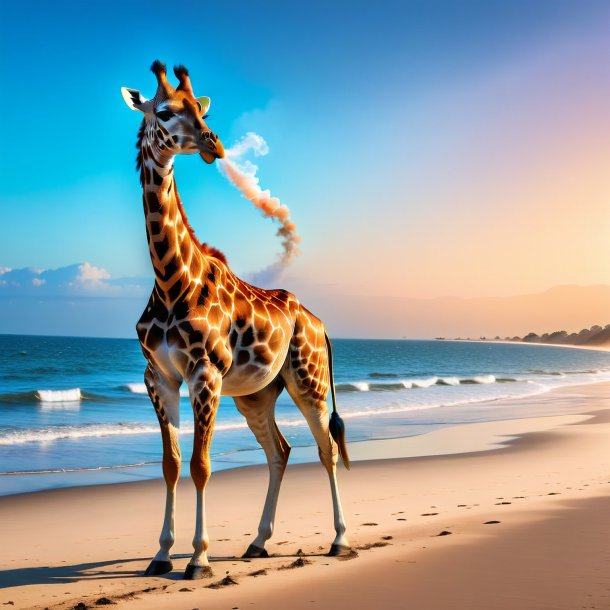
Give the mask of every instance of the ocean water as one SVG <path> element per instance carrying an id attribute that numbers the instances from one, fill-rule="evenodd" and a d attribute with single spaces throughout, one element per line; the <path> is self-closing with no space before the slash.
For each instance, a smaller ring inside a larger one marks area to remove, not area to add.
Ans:
<path id="1" fill-rule="evenodd" d="M 0 335 L 0 495 L 66 486 L 136 480 L 161 476 L 161 443 L 158 424 L 143 383 L 144 360 L 137 340 Z M 540 394 L 561 386 L 586 384 L 610 380 L 610 353 L 542 346 L 433 341 L 334 340 L 335 374 L 339 411 L 345 420 L 349 441 L 405 437 L 460 423 L 556 414 L 548 400 L 544 411 L 527 403 L 509 408 L 501 399 Z M 231 399 L 222 397 L 211 451 L 214 470 L 264 462 L 264 455 Z M 303 418 L 286 393 L 281 394 L 276 407 L 276 420 L 292 447 L 311 447 L 314 442 Z M 182 474 L 187 474 L 192 444 L 192 413 L 183 385 L 181 439 L 184 466 Z M 291 461 L 315 459 L 316 451 L 294 452 Z"/>

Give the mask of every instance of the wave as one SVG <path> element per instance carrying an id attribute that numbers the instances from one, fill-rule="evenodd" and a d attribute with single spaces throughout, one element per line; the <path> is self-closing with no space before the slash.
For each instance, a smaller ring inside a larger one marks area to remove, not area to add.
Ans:
<path id="1" fill-rule="evenodd" d="M 432 378 L 420 379 L 406 380 L 402 382 L 406 389 L 423 388 L 427 388 L 432 386 L 438 383 L 439 379 L 438 377 L 430 377 Z"/>
<path id="2" fill-rule="evenodd" d="M 145 383 L 128 383 L 118 387 L 119 389 L 128 391 L 129 393 L 141 395 L 149 395 Z M 180 389 L 180 396 L 185 397 L 189 397 L 188 387 L 182 386 Z"/>
<path id="3" fill-rule="evenodd" d="M 437 382 L 438 385 L 456 386 L 460 384 L 460 379 L 457 377 L 447 377 L 443 378 L 439 378 Z"/>
<path id="4" fill-rule="evenodd" d="M 523 381 L 519 379 L 506 377 L 502 378 L 497 378 L 493 375 L 479 375 L 481 376 L 463 377 L 452 376 L 442 377 L 433 377 L 417 379 L 404 379 L 400 381 L 374 382 L 357 381 L 338 383 L 336 386 L 336 392 L 357 392 L 380 391 L 392 391 L 408 389 L 421 389 L 431 387 L 435 385 L 442 386 L 458 386 L 462 384 L 482 384 L 505 383 Z"/>
<path id="5" fill-rule="evenodd" d="M 370 384 L 367 382 L 351 382 L 347 383 L 339 383 L 335 385 L 336 392 L 365 391 L 370 391 Z"/>
<path id="6" fill-rule="evenodd" d="M 35 394 L 38 399 L 42 402 L 77 402 L 81 400 L 81 392 L 80 388 L 73 388 L 75 389 L 61 390 L 38 390 Z"/>
<path id="7" fill-rule="evenodd" d="M 495 401 L 507 398 L 517 398 L 529 395 L 547 392 L 555 388 L 605 381 L 610 378 L 607 371 L 593 380 L 589 377 L 586 381 L 574 375 L 570 384 L 568 379 L 544 380 L 501 378 L 497 379 L 492 375 L 475 376 L 466 378 L 446 377 L 404 380 L 400 383 L 376 384 L 365 382 L 355 382 L 343 385 L 351 387 L 353 392 L 374 392 L 378 387 L 410 389 L 405 395 L 413 398 L 388 404 L 385 400 L 378 404 L 380 394 L 370 407 L 363 408 L 362 400 L 358 398 L 355 403 L 346 397 L 342 414 L 343 418 L 373 417 L 385 414 L 398 414 L 404 412 L 455 406 L 473 403 Z M 0 433 L 0 445 L 19 445 L 27 443 L 49 443 L 54 441 L 126 435 L 159 434 L 159 428 L 156 423 L 146 424 L 126 422 L 100 424 L 94 423 L 75 425 L 62 425 L 34 428 L 4 428 Z M 248 426 L 244 419 L 217 422 L 215 431 L 232 430 L 246 430 Z M 280 427 L 302 427 L 307 425 L 306 420 L 298 416 L 294 418 L 279 417 L 277 422 Z M 471 391 L 454 392 L 452 388 L 446 386 L 466 385 L 470 384 L 482 384 L 488 388 L 484 393 L 473 386 Z M 521 381 L 521 385 L 515 384 L 511 390 L 497 388 L 493 390 L 493 383 L 505 383 L 511 381 Z M 444 392 L 437 393 L 415 390 L 419 387 L 430 388 L 434 386 L 445 386 Z M 187 423 L 179 429 L 180 434 L 192 434 L 193 430 L 192 424 Z"/>
<path id="8" fill-rule="evenodd" d="M 88 472 L 132 468 L 158 464 L 163 463 L 159 461 L 149 461 L 144 462 L 120 465 L 104 466 L 93 467 L 48 469 L 39 470 L 9 471 L 0 471 L 0 475 L 28 475 L 51 474 L 86 472 Z"/>
<path id="9" fill-rule="evenodd" d="M 58 440 L 108 436 L 113 435 L 145 434 L 159 431 L 158 426 L 139 424 L 128 424 L 119 423 L 115 424 L 85 424 L 73 426 L 67 425 L 61 425 L 43 428 L 21 429 L 14 429 L 6 431 L 0 436 L 0 445 L 14 445 L 32 442 L 44 443 Z"/>
<path id="10" fill-rule="evenodd" d="M 35 390 L 5 394 L 0 394 L 0 402 L 21 403 L 77 403 L 88 397 L 78 388 L 64 390 Z"/>
<path id="11" fill-rule="evenodd" d="M 591 369 L 572 371 L 565 371 L 542 369 L 531 369 L 526 373 L 509 376 L 497 376 L 492 374 L 431 376 L 418 378 L 405 378 L 396 374 L 384 373 L 369 373 L 370 380 L 343 381 L 336 384 L 336 392 L 392 392 L 430 388 L 434 386 L 456 386 L 474 384 L 501 384 L 518 382 L 525 383 L 550 381 L 555 379 L 565 381 L 578 375 L 596 376 L 608 374 L 609 369 Z M 146 385 L 141 382 L 115 386 L 108 394 L 102 389 L 97 393 L 79 388 L 63 389 L 41 389 L 12 393 L 0 394 L 0 403 L 22 403 L 37 404 L 44 409 L 77 409 L 82 401 L 109 402 L 125 401 L 126 396 L 147 396 Z M 184 384 L 180 389 L 180 397 L 188 398 L 188 387 Z"/>
<path id="12" fill-rule="evenodd" d="M 496 377 L 493 375 L 483 375 L 479 376 L 474 376 L 470 378 L 461 379 L 460 383 L 465 384 L 491 384 L 496 382 Z"/>
<path id="13" fill-rule="evenodd" d="M 112 424 L 98 424 L 94 423 L 77 425 L 63 425 L 51 426 L 43 428 L 13 429 L 4 430 L 0 435 L 0 445 L 17 445 L 36 442 L 45 443 L 61 440 L 127 435 L 159 434 L 159 425 L 117 422 Z M 215 424 L 215 431 L 248 429 L 247 424 L 245 420 Z M 284 426 L 301 426 L 306 425 L 306 420 L 301 419 L 278 419 L 277 424 Z M 193 434 L 193 428 L 192 423 L 180 427 L 179 434 Z"/>
<path id="14" fill-rule="evenodd" d="M 534 374 L 538 374 L 555 376 L 564 377 L 566 374 L 566 372 L 540 369 L 532 369 L 527 372 Z"/>

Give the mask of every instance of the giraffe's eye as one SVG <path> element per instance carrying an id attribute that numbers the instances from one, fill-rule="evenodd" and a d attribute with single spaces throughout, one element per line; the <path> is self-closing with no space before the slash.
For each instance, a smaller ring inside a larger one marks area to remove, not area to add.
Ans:
<path id="1" fill-rule="evenodd" d="M 160 120 L 164 121 L 168 121 L 175 116 L 171 111 L 167 110 L 163 110 L 155 114 Z"/>

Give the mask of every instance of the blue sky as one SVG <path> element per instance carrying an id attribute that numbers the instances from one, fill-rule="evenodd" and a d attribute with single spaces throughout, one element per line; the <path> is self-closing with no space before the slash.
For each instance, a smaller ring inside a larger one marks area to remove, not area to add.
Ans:
<path id="1" fill-rule="evenodd" d="M 601 176 L 608 159 L 610 82 L 607 64 L 610 5 L 604 1 L 483 1 L 167 3 L 153 2 L 38 2 L 4 5 L 0 37 L 4 94 L 0 99 L 5 144 L 0 151 L 3 174 L 0 267 L 53 269 L 87 261 L 115 278 L 151 275 L 146 246 L 134 146 L 139 117 L 125 107 L 118 89 L 128 85 L 152 97 L 155 81 L 148 69 L 153 59 L 188 65 L 196 93 L 212 97 L 209 124 L 229 146 L 249 130 L 263 135 L 271 153 L 258 160 L 260 182 L 290 207 L 303 239 L 302 255 L 284 280 L 290 289 L 404 296 L 514 294 L 562 283 L 608 283 L 607 215 L 593 228 L 569 216 L 576 209 L 598 215 L 607 199 Z M 279 248 L 274 226 L 255 211 L 213 167 L 205 166 L 199 158 L 178 159 L 177 182 L 191 222 L 200 238 L 224 249 L 236 273 L 245 274 L 270 264 Z M 573 262 L 561 259 L 563 248 L 537 241 L 544 232 L 565 238 L 577 231 L 580 257 Z M 572 167 L 579 184 L 565 183 Z M 522 233 L 517 245 L 510 238 Z"/>

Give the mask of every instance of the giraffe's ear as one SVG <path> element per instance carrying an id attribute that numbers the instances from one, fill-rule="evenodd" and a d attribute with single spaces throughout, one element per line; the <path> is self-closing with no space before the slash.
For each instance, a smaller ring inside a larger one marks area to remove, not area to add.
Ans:
<path id="1" fill-rule="evenodd" d="M 135 110 L 142 112 L 148 112 L 151 106 L 151 101 L 143 97 L 139 91 L 132 89 L 121 87 L 121 93 L 123 98 L 127 105 L 130 109 Z"/>
<path id="2" fill-rule="evenodd" d="M 197 97 L 196 100 L 197 102 L 200 110 L 200 114 L 203 115 L 207 113 L 209 109 L 211 104 L 211 100 L 208 96 Z"/>

